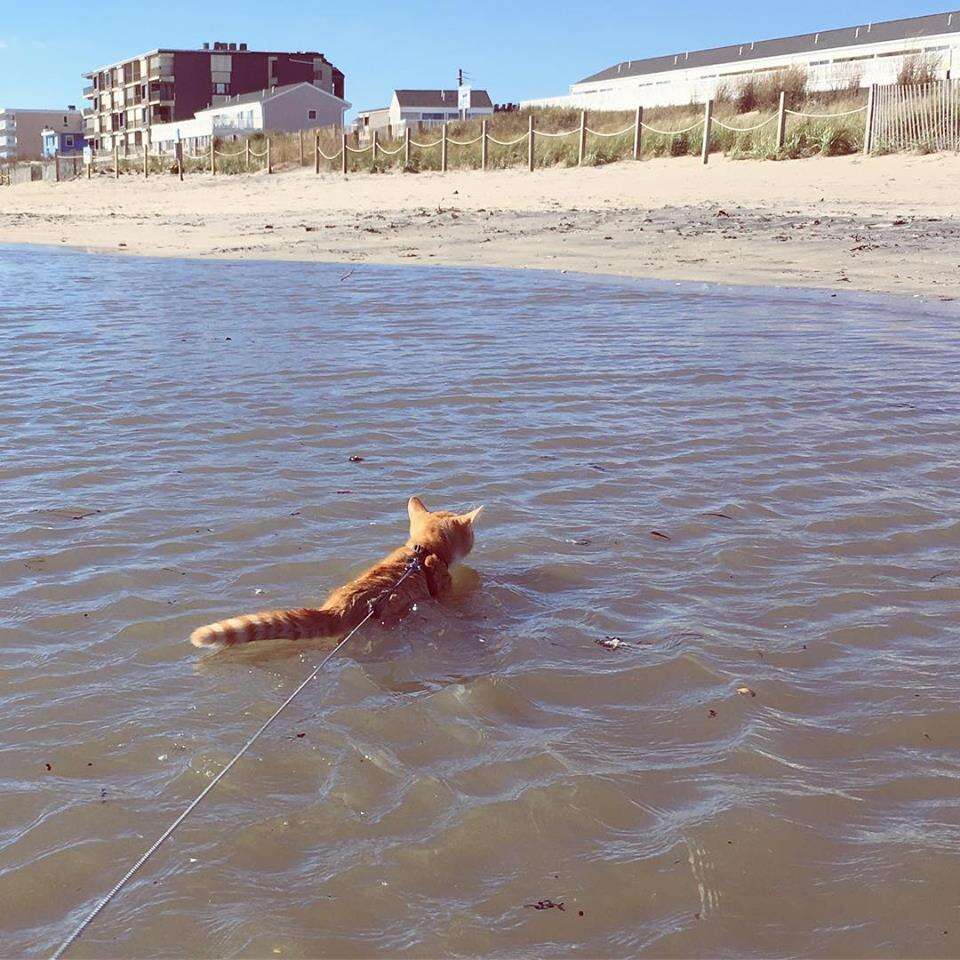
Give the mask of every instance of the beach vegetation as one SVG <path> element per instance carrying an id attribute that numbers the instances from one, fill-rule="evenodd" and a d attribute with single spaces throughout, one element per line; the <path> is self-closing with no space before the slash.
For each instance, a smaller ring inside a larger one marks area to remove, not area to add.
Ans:
<path id="1" fill-rule="evenodd" d="M 808 92 L 804 71 L 785 70 L 750 78 L 736 90 L 722 85 L 715 102 L 709 150 L 735 158 L 785 159 L 819 154 L 830 156 L 858 152 L 863 146 L 863 112 L 839 116 L 866 104 L 866 90 L 847 88 L 821 92 Z M 528 163 L 527 137 L 531 115 L 535 130 L 535 165 L 539 167 L 570 167 L 579 165 L 580 110 L 567 108 L 538 108 L 498 113 L 487 118 L 489 170 L 522 167 Z M 321 172 L 341 171 L 342 132 L 334 127 L 297 133 L 257 132 L 246 138 L 216 139 L 217 174 L 255 173 L 265 170 L 268 141 L 272 169 L 277 172 L 302 166 L 314 168 L 314 142 L 319 143 Z M 442 169 L 441 126 L 425 125 L 410 131 L 412 144 L 409 160 L 405 160 L 404 137 L 381 132 L 374 160 L 370 140 L 359 141 L 355 132 L 347 134 L 347 172 L 385 173 L 430 171 Z M 644 109 L 640 146 L 640 158 L 696 156 L 701 153 L 703 138 L 703 104 L 692 104 Z M 601 166 L 634 156 L 635 111 L 589 111 L 582 165 Z M 481 168 L 480 119 L 448 123 L 447 169 L 477 169 Z M 776 149 L 776 120 L 780 89 L 786 90 L 789 109 L 828 117 L 789 115 L 784 147 Z M 183 155 L 186 174 L 209 172 L 209 149 Z M 176 163 L 166 154 L 159 168 L 176 174 Z"/>
<path id="2" fill-rule="evenodd" d="M 939 65 L 939 60 L 928 53 L 911 55 L 905 58 L 898 73 L 897 83 L 901 85 L 913 85 L 933 82 L 938 79 Z"/>

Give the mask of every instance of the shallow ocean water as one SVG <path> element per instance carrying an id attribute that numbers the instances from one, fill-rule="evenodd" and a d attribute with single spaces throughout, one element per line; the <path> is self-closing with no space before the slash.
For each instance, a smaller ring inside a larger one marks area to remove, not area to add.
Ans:
<path id="1" fill-rule="evenodd" d="M 960 389 L 956 305 L 771 291 L 725 290 L 533 273 L 141 260 L 11 248 L 0 251 L 0 491 L 0 705 L 0 956 L 48 954 L 322 657 L 324 645 L 269 644 L 205 657 L 185 641 L 193 627 L 230 614 L 309 603 L 405 538 L 405 498 L 418 492 L 432 508 L 488 508 L 451 602 L 419 609 L 397 631 L 366 630 L 293 705 L 88 930 L 71 957 L 694 956 L 949 956 L 960 950 L 957 867 L 960 850 Z M 614 651 L 595 644 L 609 634 L 626 642 Z"/>

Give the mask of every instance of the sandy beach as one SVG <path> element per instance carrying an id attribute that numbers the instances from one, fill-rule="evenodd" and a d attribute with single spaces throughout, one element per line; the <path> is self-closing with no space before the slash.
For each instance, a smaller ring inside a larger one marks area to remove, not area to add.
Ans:
<path id="1" fill-rule="evenodd" d="M 194 175 L 181 184 L 173 176 L 99 178 L 65 183 L 33 183 L 0 190 L 0 242 L 56 245 L 164 257 L 278 259 L 387 264 L 408 263 L 546 269 L 627 276 L 762 285 L 841 288 L 946 298 L 960 296 L 960 202 L 955 187 L 960 171 L 960 156 L 941 154 L 928 156 L 842 157 L 783 162 L 730 161 L 714 156 L 706 168 L 693 158 L 664 159 L 594 168 L 370 175 L 314 175 L 311 170 L 218 177 Z"/>

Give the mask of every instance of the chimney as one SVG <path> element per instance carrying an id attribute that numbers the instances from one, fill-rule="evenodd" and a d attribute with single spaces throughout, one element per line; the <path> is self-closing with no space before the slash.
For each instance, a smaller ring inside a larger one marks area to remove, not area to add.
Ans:
<path id="1" fill-rule="evenodd" d="M 76 106 L 74 105 L 68 105 L 67 109 L 70 111 L 76 111 Z"/>
<path id="2" fill-rule="evenodd" d="M 247 51 L 248 47 L 247 43 L 243 42 L 244 43 L 239 43 L 238 48 L 239 46 L 239 51 Z"/>
<path id="3" fill-rule="evenodd" d="M 210 50 L 210 43 L 205 41 L 202 45 L 202 49 L 206 51 Z"/>
<path id="4" fill-rule="evenodd" d="M 237 44 L 235 43 L 230 43 L 229 46 L 229 50 L 232 51 L 236 51 L 237 49 Z"/>

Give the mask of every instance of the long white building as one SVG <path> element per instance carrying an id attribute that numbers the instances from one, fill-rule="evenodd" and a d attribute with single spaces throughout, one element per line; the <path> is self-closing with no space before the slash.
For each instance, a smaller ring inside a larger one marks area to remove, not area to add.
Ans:
<path id="1" fill-rule="evenodd" d="M 714 96 L 720 86 L 733 91 L 748 77 L 771 73 L 795 66 L 806 70 L 809 90 L 824 90 L 847 86 L 894 83 L 907 58 L 919 58 L 931 64 L 939 77 L 960 76 L 960 10 L 886 22 L 872 23 L 778 39 L 758 41 L 618 63 L 571 85 L 569 95 L 524 101 L 522 107 L 562 106 L 596 110 L 617 110 L 702 102 Z"/>

